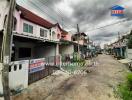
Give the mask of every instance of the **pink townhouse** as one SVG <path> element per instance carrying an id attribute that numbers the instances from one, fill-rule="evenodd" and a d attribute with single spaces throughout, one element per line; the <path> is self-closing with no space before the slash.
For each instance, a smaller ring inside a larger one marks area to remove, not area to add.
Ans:
<path id="1" fill-rule="evenodd" d="M 13 31 L 12 40 L 12 46 L 11 57 L 12 63 L 11 61 L 11 66 L 9 66 L 9 86 L 11 90 L 27 88 L 28 84 L 29 84 L 37 80 L 41 79 L 46 76 L 51 74 L 52 73 L 52 69 L 51 65 L 52 63 L 54 67 L 57 62 L 56 56 L 59 55 L 59 42 L 61 38 L 61 31 L 60 27 L 56 24 L 54 24 L 37 15 L 21 6 L 17 5 L 15 10 L 14 13 Z M 0 3 L 0 51 L 1 53 L 3 34 L 4 29 L 5 31 L 5 26 L 8 12 L 9 8 L 9 1 L 7 0 L 1 0 Z M 2 86 L 2 82 L 1 78 L 2 74 L 0 72 L 0 94 L 2 94 L 3 90 Z M 36 65 L 34 69 L 33 70 L 36 68 L 39 69 L 34 72 L 30 73 L 31 71 L 30 67 L 31 68 L 30 64 L 35 65 Z M 38 64 L 34 64 L 34 62 L 37 63 L 38 61 L 39 65 L 40 60 L 42 64 L 40 69 L 38 68 L 40 67 Z M 50 65 L 49 66 L 45 66 L 45 63 L 50 63 Z M 0 71 L 2 70 L 2 66 L 0 61 Z"/>
<path id="2" fill-rule="evenodd" d="M 64 30 L 62 30 L 61 36 L 59 50 L 59 52 L 62 56 L 65 55 L 63 56 L 68 55 L 72 55 L 74 52 L 74 46 L 75 44 L 72 40 L 72 34 Z"/>
<path id="3" fill-rule="evenodd" d="M 79 42 L 80 50 L 81 54 L 86 54 L 87 50 L 87 45 L 89 41 L 89 40 L 88 36 L 84 33 L 79 33 L 81 34 L 76 34 L 72 35 L 72 40 L 76 45 L 74 47 L 75 52 L 79 51 L 78 50 L 78 44 Z"/>
<path id="4" fill-rule="evenodd" d="M 32 59 L 46 57 L 51 57 L 59 55 L 59 42 L 61 38 L 61 31 L 57 24 L 54 24 L 35 14 L 25 8 L 22 7 L 18 5 L 17 6 L 14 13 L 14 20 L 13 35 L 13 39 L 12 56 L 12 61 L 24 60 L 28 59 Z M 7 14 L 5 12 L 2 17 L 1 21 L 6 19 Z M 1 31 L 0 38 L 0 45 L 2 42 L 2 33 Z M 1 26 L 1 30 L 5 28 Z"/>

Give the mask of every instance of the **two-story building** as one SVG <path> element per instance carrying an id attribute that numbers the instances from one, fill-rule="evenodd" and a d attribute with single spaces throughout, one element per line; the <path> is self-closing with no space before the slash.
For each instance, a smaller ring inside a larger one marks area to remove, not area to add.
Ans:
<path id="1" fill-rule="evenodd" d="M 60 39 L 61 35 L 61 32 L 59 27 L 55 23 L 55 25 L 41 17 L 24 8 L 18 5 L 14 13 L 14 25 L 13 38 L 13 42 L 14 46 L 13 47 L 12 60 L 14 61 L 18 60 L 22 60 L 38 58 L 54 56 L 59 55 L 58 48 L 59 48 L 58 43 Z"/>
<path id="2" fill-rule="evenodd" d="M 78 50 L 78 42 L 79 44 L 79 46 L 80 50 L 79 50 L 81 53 L 82 54 L 86 54 L 87 50 L 87 45 L 89 40 L 88 39 L 87 35 L 85 33 L 81 33 L 79 34 L 74 34 L 72 37 L 73 42 L 77 44 L 77 45 L 75 45 L 74 49 L 75 47 L 75 52 L 79 51 Z"/>
<path id="3" fill-rule="evenodd" d="M 60 44 L 59 49 L 60 54 L 63 55 L 68 55 L 66 54 L 70 55 L 74 53 L 74 42 L 72 40 L 72 34 L 64 30 L 63 29 L 61 36 Z"/>
<path id="4" fill-rule="evenodd" d="M 47 61 L 51 64 L 58 64 L 56 60 L 56 56 L 59 55 L 59 43 L 61 36 L 61 31 L 57 24 L 54 24 L 37 15 L 26 9 L 18 5 L 17 5 L 15 10 L 14 13 L 13 33 L 12 38 L 12 44 L 11 61 L 12 59 L 11 65 L 13 66 L 9 66 L 9 85 L 11 89 L 14 89 L 18 87 L 21 88 L 25 88 L 29 85 L 28 84 L 34 81 L 38 80 L 47 75 L 51 73 L 52 70 L 49 70 L 49 66 L 48 68 L 44 65 Z M 0 3 L 0 52 L 2 47 L 3 30 L 5 29 L 5 25 L 9 8 L 9 1 L 5 0 L 2 0 Z M 2 93 L 2 83 L 1 78 L 2 74 L 0 73 L 0 93 Z M 0 61 L 0 70 L 1 72 L 2 67 Z M 33 81 L 32 79 L 33 76 Z"/>

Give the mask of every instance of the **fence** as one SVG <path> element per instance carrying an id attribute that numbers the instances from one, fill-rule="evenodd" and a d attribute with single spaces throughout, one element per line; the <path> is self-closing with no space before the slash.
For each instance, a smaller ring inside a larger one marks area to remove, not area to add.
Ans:
<path id="1" fill-rule="evenodd" d="M 11 66 L 9 66 L 9 86 L 11 90 L 17 90 L 15 91 L 21 90 L 28 87 L 28 70 L 29 60 L 21 60 L 23 61 L 19 61 L 11 62 Z M 3 94 L 2 82 L 1 77 L 2 79 L 1 75 L 2 77 L 2 73 L 0 73 L 0 94 Z"/>
<path id="2" fill-rule="evenodd" d="M 46 66 L 52 66 L 59 67 L 61 63 L 61 56 L 59 55 L 55 56 L 53 56 L 47 57 L 45 58 Z"/>
<path id="3" fill-rule="evenodd" d="M 28 87 L 28 84 L 30 84 L 43 78 L 47 76 L 52 74 L 54 70 L 56 70 L 60 65 L 60 56 L 54 56 L 50 57 L 37 59 L 26 60 L 18 61 L 11 62 L 11 66 L 9 66 L 9 85 L 11 90 L 15 90 L 18 91 Z M 0 94 L 3 94 L 2 82 L 1 78 L 2 80 L 2 73 L 0 73 Z M 0 66 L 0 72 L 1 70 L 1 64 Z"/>
<path id="4" fill-rule="evenodd" d="M 61 56 L 61 66 L 64 70 L 73 71 L 85 65 L 85 62 L 84 55 L 81 54 L 81 55 L 77 53 L 72 53 L 74 54 L 66 54 Z"/>
<path id="5" fill-rule="evenodd" d="M 30 66 L 29 70 L 30 68 L 29 73 L 29 79 L 28 84 L 30 84 L 43 78 L 47 76 L 52 74 L 54 70 L 57 70 L 55 69 L 59 68 L 60 64 L 60 56 L 53 56 L 44 58 L 38 59 L 36 59 L 30 60 L 29 68 Z"/>
<path id="6" fill-rule="evenodd" d="M 61 58 L 62 62 L 76 62 L 85 58 L 83 54 L 73 53 L 71 54 L 69 54 L 61 55 L 62 59 Z"/>

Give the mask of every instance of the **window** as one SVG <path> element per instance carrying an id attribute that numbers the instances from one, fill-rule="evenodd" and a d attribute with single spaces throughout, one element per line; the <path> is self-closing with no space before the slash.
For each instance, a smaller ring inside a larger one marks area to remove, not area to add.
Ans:
<path id="1" fill-rule="evenodd" d="M 28 32 L 28 24 L 24 23 L 23 28 L 23 32 Z"/>
<path id="2" fill-rule="evenodd" d="M 23 32 L 32 33 L 33 33 L 33 26 L 31 25 L 29 25 L 25 23 L 23 25 Z"/>
<path id="3" fill-rule="evenodd" d="M 73 37 L 73 41 L 76 41 L 75 37 L 74 39 Z"/>
<path id="4" fill-rule="evenodd" d="M 54 30 L 53 32 L 52 30 L 52 34 L 55 34 Z"/>
<path id="5" fill-rule="evenodd" d="M 31 57 L 31 48 L 19 48 L 19 58 L 26 58 Z"/>
<path id="6" fill-rule="evenodd" d="M 47 30 L 45 30 L 41 28 L 40 29 L 40 36 L 43 37 L 47 37 Z"/>
<path id="7" fill-rule="evenodd" d="M 33 26 L 29 25 L 29 33 L 33 33 Z"/>

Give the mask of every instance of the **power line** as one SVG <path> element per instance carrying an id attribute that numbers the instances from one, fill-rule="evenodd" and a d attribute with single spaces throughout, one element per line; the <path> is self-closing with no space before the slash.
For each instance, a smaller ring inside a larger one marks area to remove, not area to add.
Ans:
<path id="1" fill-rule="evenodd" d="M 64 19 L 60 13 L 58 14 L 58 12 L 57 13 L 53 12 L 54 10 L 53 8 L 47 6 L 47 5 L 45 5 L 47 2 L 46 1 L 45 2 L 42 2 L 42 1 L 38 1 L 43 4 L 43 6 L 45 6 L 46 8 L 48 8 L 48 12 L 51 11 L 53 13 L 62 18 L 61 19 L 59 18 L 59 20 L 61 20 Z M 68 27 L 66 25 L 63 24 L 65 27 Z M 42 8 L 38 9 L 42 11 Z M 53 19 L 57 19 L 52 16 Z M 31 3 L 34 3 L 34 2 L 30 1 Z M 34 5 L 36 7 L 37 5 Z M 48 13 L 48 16 L 49 16 L 49 13 Z M 47 11 L 46 9 L 45 10 Z M 57 22 L 58 22 L 58 19 Z M 44 4 L 44 3 L 46 3 Z M 47 14 L 47 13 L 46 13 Z M 51 16 L 50 17 L 51 17 Z M 69 26 L 68 26 L 69 27 Z"/>
<path id="2" fill-rule="evenodd" d="M 65 18 L 66 19 L 67 19 L 63 14 L 61 10 L 60 10 L 58 7 L 56 12 L 55 9 L 53 7 L 45 5 L 49 2 L 45 0 L 45 2 L 38 0 L 39 2 L 43 3 L 44 7 L 45 6 L 53 12 L 54 10 L 56 15 L 57 14 L 60 18 L 61 16 L 62 24 L 63 25 L 66 27 L 71 27 L 72 26 L 73 28 L 73 25 L 69 24 L 71 25 L 67 25 L 63 23 Z M 74 25 L 74 27 L 75 27 L 75 26 Z"/>
<path id="3" fill-rule="evenodd" d="M 39 7 L 40 6 L 32 2 L 33 5 L 37 8 L 38 7 L 41 12 L 44 12 L 42 13 L 46 14 L 52 19 L 57 22 L 59 21 L 58 17 L 52 16 L 53 15 L 49 14 L 49 11 L 47 9 L 43 10 L 42 11 L 41 7 Z"/>
<path id="4" fill-rule="evenodd" d="M 124 22 L 129 21 L 131 21 L 129 19 L 125 19 L 120 21 L 107 25 L 96 28 L 88 30 L 87 29 L 87 33 L 89 31 L 91 31 L 104 28 L 109 26 L 113 25 Z"/>
<path id="5" fill-rule="evenodd" d="M 45 9 L 45 11 L 43 10 L 37 5 L 35 3 L 30 1 L 31 4 L 38 10 L 41 11 L 43 13 L 47 14 L 53 20 L 58 22 L 58 20 L 52 16 L 50 14 L 46 13 L 49 12 Z M 24 1 L 22 1 L 23 3 Z M 46 11 L 47 11 L 47 12 Z"/>

